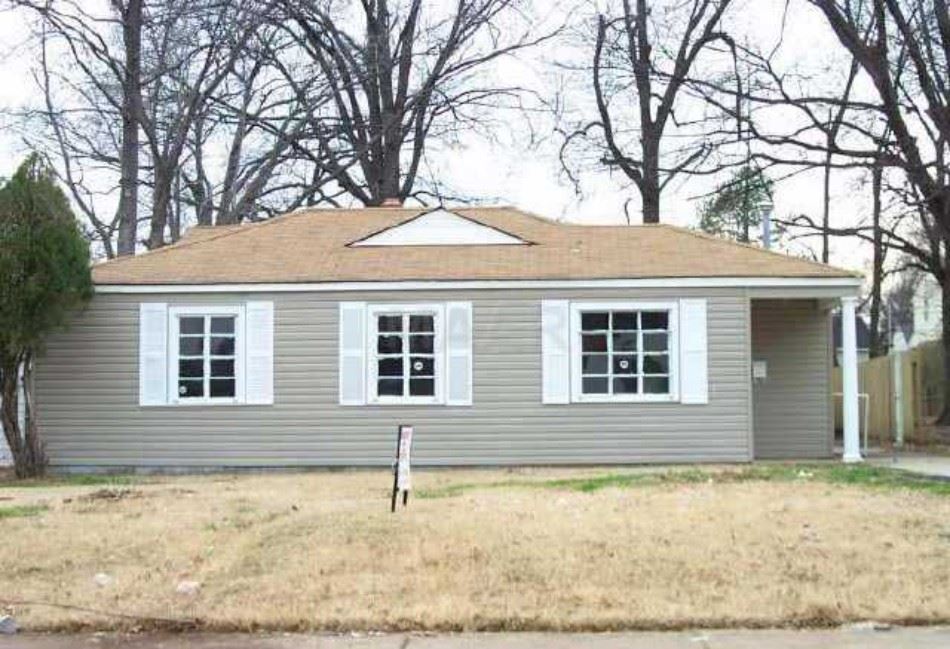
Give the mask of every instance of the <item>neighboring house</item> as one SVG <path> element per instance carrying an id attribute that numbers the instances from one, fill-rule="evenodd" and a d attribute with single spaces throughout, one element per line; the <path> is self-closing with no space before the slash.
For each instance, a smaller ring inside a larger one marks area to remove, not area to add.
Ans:
<path id="1" fill-rule="evenodd" d="M 907 342 L 909 347 L 913 347 L 927 341 L 940 339 L 942 335 L 942 293 L 939 285 L 931 276 L 921 274 L 920 280 L 914 293 L 912 304 L 913 324 L 913 331 Z"/>
<path id="2" fill-rule="evenodd" d="M 178 244 L 95 266 L 96 295 L 67 331 L 54 335 L 37 365 L 36 388 L 51 464 L 71 469 L 125 467 L 389 466 L 398 424 L 415 424 L 414 462 L 423 465 L 464 465 L 746 461 L 759 457 L 830 457 L 832 450 L 830 313 L 840 300 L 852 317 L 861 278 L 846 271 L 665 225 L 585 226 L 556 223 L 509 208 L 410 209 L 376 208 L 302 211 L 256 224 L 192 229 Z M 846 439 L 857 441 L 856 428 L 846 426 Z"/>
<path id="3" fill-rule="evenodd" d="M 858 362 L 862 362 L 869 359 L 869 350 L 871 339 L 870 332 L 870 328 L 863 316 L 858 315 L 855 321 L 856 327 L 857 349 Z M 843 353 L 841 318 L 841 313 L 835 313 L 833 317 L 833 337 L 835 353 L 835 366 L 840 367 L 842 363 Z"/>

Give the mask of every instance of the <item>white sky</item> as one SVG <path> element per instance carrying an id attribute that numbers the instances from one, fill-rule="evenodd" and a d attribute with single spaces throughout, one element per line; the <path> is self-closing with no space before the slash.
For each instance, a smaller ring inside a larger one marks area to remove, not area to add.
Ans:
<path id="1" fill-rule="evenodd" d="M 613 177 L 606 173 L 590 173 L 583 175 L 583 196 L 576 196 L 572 187 L 563 179 L 556 152 L 560 143 L 553 132 L 541 133 L 543 143 L 530 150 L 514 137 L 502 137 L 494 144 L 471 136 L 457 146 L 430 151 L 429 164 L 452 190 L 493 203 L 509 203 L 548 217 L 587 223 L 624 223 L 623 204 L 636 194 L 632 188 L 626 188 L 619 174 Z M 0 108 L 13 108 L 37 102 L 38 96 L 30 71 L 33 58 L 23 44 L 28 30 L 23 14 L 0 12 Z M 785 36 L 788 56 L 805 67 L 820 68 L 842 57 L 835 38 L 815 10 L 798 1 L 793 3 Z M 802 213 L 821 218 L 821 172 L 815 170 L 778 183 L 774 206 L 778 216 Z M 698 196 L 710 191 L 718 179 L 694 178 L 671 184 L 664 193 L 661 221 L 691 227 L 697 223 Z M 739 32 L 772 43 L 779 33 L 783 0 L 740 0 L 740 10 L 734 14 L 732 26 Z M 832 217 L 836 224 L 852 223 L 867 217 L 866 189 L 858 187 L 854 174 L 837 172 L 832 193 Z M 524 61 L 504 63 L 499 71 L 543 92 L 553 87 L 551 59 L 557 57 L 557 49 L 545 48 Z M 866 271 L 870 253 L 860 241 L 832 241 L 832 263 Z M 26 152 L 21 141 L 10 133 L 0 130 L 0 175 L 10 174 Z M 549 20 L 560 21 L 564 14 L 560 9 L 547 11 L 544 0 L 536 0 Z M 639 218 L 639 210 L 631 209 L 635 223 Z"/>

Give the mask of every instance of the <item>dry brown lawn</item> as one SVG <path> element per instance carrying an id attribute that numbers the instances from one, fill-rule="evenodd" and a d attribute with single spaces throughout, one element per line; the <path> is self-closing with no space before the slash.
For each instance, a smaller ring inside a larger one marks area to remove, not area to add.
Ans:
<path id="1" fill-rule="evenodd" d="M 389 474 L 381 471 L 148 478 L 115 487 L 67 485 L 0 489 L 0 558 L 0 603 L 29 629 L 124 628 L 161 624 L 154 619 L 189 621 L 209 629 L 596 629 L 833 624 L 864 619 L 904 622 L 950 621 L 950 496 L 920 491 L 835 484 L 816 479 L 782 481 L 705 479 L 611 486 L 588 493 L 551 480 L 625 473 L 621 470 L 416 471 L 414 481 L 426 494 L 393 516 L 388 510 Z M 197 593 L 177 593 L 180 582 L 200 582 Z"/>

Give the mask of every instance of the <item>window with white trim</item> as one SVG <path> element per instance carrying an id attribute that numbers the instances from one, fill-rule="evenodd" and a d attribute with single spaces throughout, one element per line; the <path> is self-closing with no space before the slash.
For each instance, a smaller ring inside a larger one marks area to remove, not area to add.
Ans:
<path id="1" fill-rule="evenodd" d="M 169 311 L 170 334 L 169 339 L 169 368 L 171 395 L 173 401 L 179 403 L 239 403 L 244 399 L 242 374 L 244 350 L 243 329 L 243 307 L 171 307 Z"/>
<path id="2" fill-rule="evenodd" d="M 443 402 L 443 305 L 371 305 L 368 310 L 369 320 L 369 390 L 370 400 L 377 403 L 413 403 L 430 404 Z"/>
<path id="3" fill-rule="evenodd" d="M 677 305 L 673 303 L 572 303 L 572 392 L 575 401 L 626 401 L 675 400 L 677 389 Z"/>

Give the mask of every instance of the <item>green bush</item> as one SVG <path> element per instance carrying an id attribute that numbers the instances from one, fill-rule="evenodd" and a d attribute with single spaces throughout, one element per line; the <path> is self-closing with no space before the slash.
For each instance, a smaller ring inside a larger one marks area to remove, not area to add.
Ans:
<path id="1" fill-rule="evenodd" d="M 64 326 L 72 313 L 92 296 L 92 287 L 88 244 L 82 235 L 65 195 L 57 185 L 54 172 L 38 155 L 31 155 L 0 189 L 0 337 L 0 383 L 3 399 L 0 417 L 6 439 L 14 458 L 17 477 L 35 476 L 43 472 L 46 460 L 36 421 L 36 405 L 33 399 L 32 382 L 33 362 L 48 334 Z M 21 430 L 17 413 L 21 385 L 25 396 L 26 424 Z"/>

